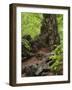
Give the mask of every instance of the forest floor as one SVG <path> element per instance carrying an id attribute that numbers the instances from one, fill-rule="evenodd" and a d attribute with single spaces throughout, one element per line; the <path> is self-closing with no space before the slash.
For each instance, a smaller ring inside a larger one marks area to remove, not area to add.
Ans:
<path id="1" fill-rule="evenodd" d="M 50 66 L 55 62 L 53 60 L 49 60 L 48 57 L 54 54 L 50 52 L 49 52 L 47 48 L 42 48 L 36 52 L 35 55 L 25 60 L 22 60 L 22 77 L 27 76 L 43 76 L 50 75 L 54 75 L 53 71 L 52 73 Z"/>

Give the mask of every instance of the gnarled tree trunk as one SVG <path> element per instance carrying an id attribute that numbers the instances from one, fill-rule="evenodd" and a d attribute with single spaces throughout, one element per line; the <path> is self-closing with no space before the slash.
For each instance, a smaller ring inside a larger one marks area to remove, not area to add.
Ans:
<path id="1" fill-rule="evenodd" d="M 50 51 L 54 49 L 56 45 L 60 44 L 60 38 L 58 32 L 58 28 L 57 19 L 55 14 L 43 14 L 43 19 L 41 29 L 41 35 L 40 36 L 43 43 L 45 43 L 48 47 Z"/>

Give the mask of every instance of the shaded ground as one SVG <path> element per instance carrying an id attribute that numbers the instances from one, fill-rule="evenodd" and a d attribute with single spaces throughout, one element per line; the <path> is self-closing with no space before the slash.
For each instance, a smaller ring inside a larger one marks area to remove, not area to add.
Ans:
<path id="1" fill-rule="evenodd" d="M 47 48 L 41 48 L 40 51 L 39 49 L 37 53 L 36 53 L 31 57 L 25 60 L 22 60 L 22 77 L 27 76 L 42 76 L 51 75 L 55 75 L 54 72 L 53 73 L 50 67 L 54 62 L 54 61 L 49 59 L 48 57 L 54 54 L 50 52 L 49 52 Z M 63 70 L 62 71 L 62 67 L 59 73 L 59 75 L 61 75 Z"/>

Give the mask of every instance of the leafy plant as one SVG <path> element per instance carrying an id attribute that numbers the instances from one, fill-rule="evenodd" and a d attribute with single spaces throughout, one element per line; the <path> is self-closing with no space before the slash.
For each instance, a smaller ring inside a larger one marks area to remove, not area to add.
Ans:
<path id="1" fill-rule="evenodd" d="M 23 38 L 22 43 L 26 49 L 30 51 L 31 50 L 31 46 L 28 40 L 24 39 Z"/>
<path id="2" fill-rule="evenodd" d="M 62 63 L 63 57 L 63 51 L 62 46 L 63 48 L 62 44 L 58 46 L 57 47 L 54 51 L 53 50 L 54 55 L 48 58 L 51 59 L 54 61 L 53 65 L 50 66 L 52 71 L 57 74 L 58 73 L 59 73 L 62 67 L 62 65 L 63 61 Z"/>
<path id="3" fill-rule="evenodd" d="M 63 39 L 63 16 L 64 15 L 60 14 L 58 15 L 57 16 L 58 29 L 58 32 L 60 36 L 60 41 L 64 40 Z"/>

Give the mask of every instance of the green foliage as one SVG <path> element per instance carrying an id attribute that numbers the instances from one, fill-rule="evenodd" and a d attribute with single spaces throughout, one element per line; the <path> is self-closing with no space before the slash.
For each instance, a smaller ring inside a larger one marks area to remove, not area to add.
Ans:
<path id="1" fill-rule="evenodd" d="M 53 51 L 54 55 L 48 58 L 54 60 L 54 64 L 51 66 L 51 70 L 55 73 L 58 74 L 56 73 L 60 73 L 59 72 L 62 67 L 63 54 L 63 47 L 61 43 L 58 47 L 57 45 L 57 48 Z"/>
<path id="2" fill-rule="evenodd" d="M 31 46 L 29 41 L 25 39 L 24 40 L 23 38 L 22 43 L 26 49 L 30 51 L 31 50 Z"/>
<path id="3" fill-rule="evenodd" d="M 58 14 L 57 17 L 58 29 L 58 30 L 60 37 L 60 41 L 64 40 L 63 39 L 63 15 L 62 14 Z"/>
<path id="4" fill-rule="evenodd" d="M 37 13 L 39 14 L 35 13 L 28 13 L 22 12 L 21 15 L 21 21 L 22 21 L 21 25 L 22 31 L 20 32 L 22 32 L 21 36 L 22 34 L 22 38 L 23 36 L 28 34 L 29 35 L 34 39 L 35 37 L 36 36 L 40 34 L 40 30 L 42 18 L 43 18 L 42 14 Z"/>

